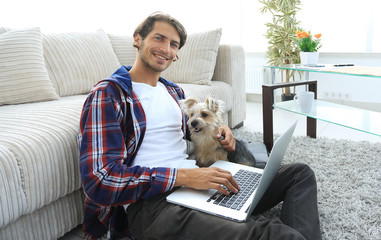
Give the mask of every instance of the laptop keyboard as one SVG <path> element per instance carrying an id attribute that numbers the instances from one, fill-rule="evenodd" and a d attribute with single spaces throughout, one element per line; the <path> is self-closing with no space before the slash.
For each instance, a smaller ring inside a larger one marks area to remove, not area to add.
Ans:
<path id="1" fill-rule="evenodd" d="M 244 204 L 257 187 L 263 174 L 254 172 L 241 169 L 234 176 L 237 182 L 240 187 L 240 191 L 236 194 L 231 191 L 229 195 L 225 195 L 219 192 L 218 191 L 209 198 L 206 202 L 212 202 L 215 204 L 233 209 L 240 210 Z"/>

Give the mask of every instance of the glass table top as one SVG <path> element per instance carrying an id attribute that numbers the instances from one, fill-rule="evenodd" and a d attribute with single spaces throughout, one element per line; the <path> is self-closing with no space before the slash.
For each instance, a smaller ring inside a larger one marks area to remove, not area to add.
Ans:
<path id="1" fill-rule="evenodd" d="M 353 76 L 368 77 L 377 78 L 381 78 L 381 67 L 375 67 L 353 66 L 344 66 L 336 67 L 332 64 L 325 64 L 309 65 L 293 64 L 288 65 L 274 66 L 263 66 L 266 68 L 289 70 L 312 72 L 325 73 L 345 75 Z"/>
<path id="2" fill-rule="evenodd" d="M 323 101 L 319 100 L 314 100 L 312 109 L 310 113 L 305 113 L 301 112 L 299 105 L 295 101 L 291 100 L 277 103 L 273 105 L 275 109 L 276 108 L 307 116 L 313 118 L 335 124 L 350 128 L 372 134 L 381 137 L 381 112 L 376 112 L 357 108 L 333 103 Z"/>

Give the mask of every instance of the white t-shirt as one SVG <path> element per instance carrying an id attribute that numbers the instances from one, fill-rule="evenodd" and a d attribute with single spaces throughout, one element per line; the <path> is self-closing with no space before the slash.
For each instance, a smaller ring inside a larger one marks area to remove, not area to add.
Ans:
<path id="1" fill-rule="evenodd" d="M 133 163 L 133 165 L 138 165 L 146 167 L 159 167 L 182 168 L 197 168 L 195 160 L 187 160 L 188 156 L 186 153 L 186 142 L 183 138 L 182 125 L 182 116 L 180 108 L 178 104 L 168 92 L 166 88 L 160 81 L 156 87 L 142 83 L 132 82 L 133 90 L 138 97 L 141 104 L 144 110 L 146 119 L 146 131 L 141 146 Z"/>

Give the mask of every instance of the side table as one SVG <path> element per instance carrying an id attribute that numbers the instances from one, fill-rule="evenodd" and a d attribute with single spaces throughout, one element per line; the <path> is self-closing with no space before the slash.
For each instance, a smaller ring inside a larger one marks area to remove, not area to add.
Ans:
<path id="1" fill-rule="evenodd" d="M 285 83 L 262 84 L 262 97 L 263 119 L 263 141 L 266 146 L 267 150 L 270 152 L 273 146 L 274 141 L 273 138 L 273 114 L 274 94 L 274 90 L 279 88 L 283 88 L 292 86 L 307 85 L 309 90 L 315 93 L 315 99 L 317 99 L 317 80 L 299 81 Z M 307 116 L 307 136 L 314 138 L 316 138 L 316 119 Z"/>

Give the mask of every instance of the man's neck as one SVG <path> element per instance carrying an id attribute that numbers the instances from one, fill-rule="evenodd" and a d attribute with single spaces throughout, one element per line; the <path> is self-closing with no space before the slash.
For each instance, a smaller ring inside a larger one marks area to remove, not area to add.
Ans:
<path id="1" fill-rule="evenodd" d="M 137 82 L 144 83 L 155 87 L 157 84 L 160 77 L 160 72 L 156 72 L 151 70 L 153 69 L 148 69 L 143 66 L 143 64 L 137 64 L 135 61 L 135 63 L 132 67 L 129 72 L 132 81 Z"/>

